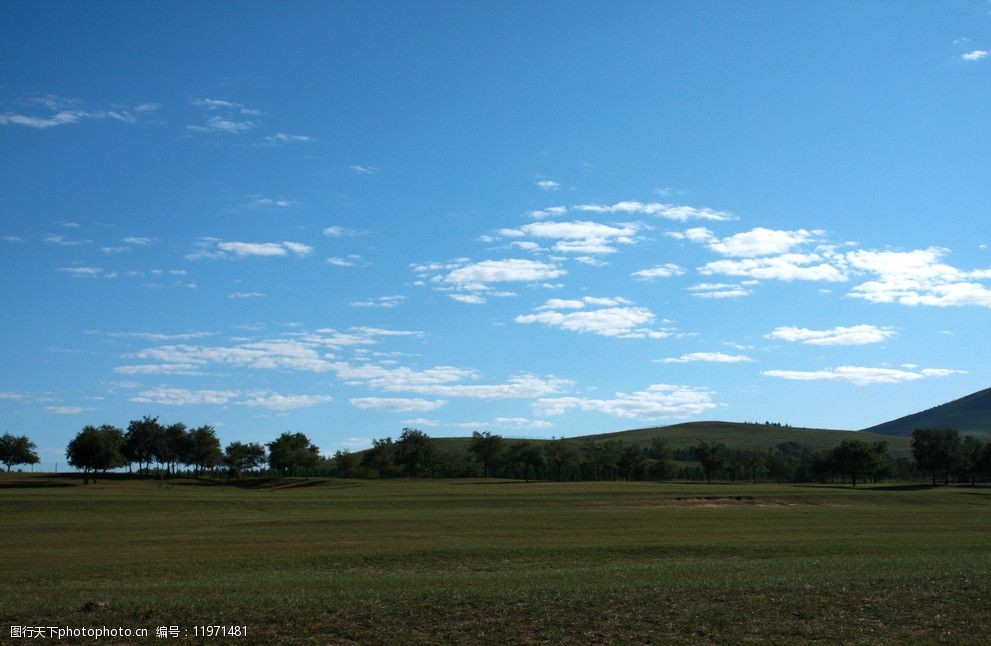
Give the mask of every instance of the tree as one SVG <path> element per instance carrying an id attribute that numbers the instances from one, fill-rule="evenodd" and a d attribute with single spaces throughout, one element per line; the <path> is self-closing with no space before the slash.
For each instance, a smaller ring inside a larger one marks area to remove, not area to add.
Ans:
<path id="1" fill-rule="evenodd" d="M 565 440 L 559 439 L 545 444 L 544 449 L 545 459 L 553 474 L 554 480 L 561 481 L 562 472 L 565 468 L 575 464 L 578 459 L 578 454 L 571 444 Z"/>
<path id="2" fill-rule="evenodd" d="M 433 456 L 433 448 L 428 435 L 421 430 L 407 427 L 403 431 L 399 439 L 395 444 L 397 463 L 404 465 L 411 477 L 415 478 L 420 469 L 428 466 Z"/>
<path id="3" fill-rule="evenodd" d="M 0 463 L 5 464 L 9 473 L 13 465 L 24 464 L 37 464 L 40 460 L 36 452 L 36 445 L 26 436 L 14 436 L 6 432 L 0 439 Z"/>
<path id="4" fill-rule="evenodd" d="M 726 447 L 723 443 L 707 442 L 704 440 L 698 440 L 697 444 L 692 449 L 692 454 L 694 458 L 700 465 L 704 471 L 707 483 L 711 483 L 711 473 L 724 465 Z"/>
<path id="5" fill-rule="evenodd" d="M 912 434 L 912 448 L 913 456 L 921 469 L 930 472 L 933 485 L 936 485 L 936 477 L 938 472 L 942 472 L 944 476 L 944 484 L 948 484 L 949 474 L 953 469 L 960 453 L 960 440 L 958 432 L 954 429 L 915 429 Z"/>
<path id="6" fill-rule="evenodd" d="M 255 469 L 263 465 L 266 459 L 264 446 L 259 443 L 251 443 L 233 442 L 226 447 L 225 451 L 224 462 L 230 471 L 236 478 L 240 479 L 242 472 Z"/>
<path id="7" fill-rule="evenodd" d="M 767 463 L 763 454 L 755 449 L 746 449 L 742 451 L 741 468 L 747 473 L 754 484 L 757 484 L 760 479 L 767 474 Z"/>
<path id="8" fill-rule="evenodd" d="M 285 432 L 274 441 L 268 444 L 269 454 L 268 460 L 271 468 L 282 474 L 292 476 L 300 469 L 311 468 L 317 465 L 320 459 L 319 449 L 311 443 L 305 434 Z"/>
<path id="9" fill-rule="evenodd" d="M 649 477 L 655 480 L 666 480 L 672 476 L 670 461 L 672 453 L 668 444 L 665 439 L 659 436 L 651 437 L 649 446 L 646 451 L 647 457 L 654 460 L 648 468 Z"/>
<path id="10" fill-rule="evenodd" d="M 394 464 L 394 460 L 395 446 L 390 436 L 383 439 L 373 439 L 372 444 L 372 448 L 364 452 L 362 459 L 362 464 L 367 468 L 376 471 L 380 479 L 386 477 L 392 471 Z"/>
<path id="11" fill-rule="evenodd" d="M 140 473 L 142 464 L 149 466 L 151 462 L 156 456 L 156 451 L 164 432 L 164 427 L 158 423 L 158 418 L 145 416 L 140 420 L 133 420 L 129 423 L 122 452 L 129 463 L 138 462 L 138 470 Z"/>
<path id="12" fill-rule="evenodd" d="M 498 458 L 503 446 L 503 438 L 499 435 L 495 435 L 487 431 L 482 432 L 474 431 L 468 449 L 483 466 L 483 477 L 488 477 L 491 467 L 497 463 Z"/>
<path id="13" fill-rule="evenodd" d="M 515 467 L 519 467 L 522 471 L 523 479 L 528 482 L 530 468 L 538 469 L 544 465 L 544 461 L 543 454 L 539 446 L 532 442 L 524 440 L 510 444 L 506 452 L 506 462 Z"/>
<path id="14" fill-rule="evenodd" d="M 190 438 L 185 425 L 180 422 L 165 427 L 160 435 L 155 448 L 155 456 L 159 463 L 164 464 L 166 476 L 175 474 L 175 464 L 181 462 L 186 463 L 191 449 Z"/>
<path id="15" fill-rule="evenodd" d="M 84 471 L 84 484 L 89 484 L 89 472 L 103 471 L 125 465 L 129 462 L 120 451 L 124 441 L 124 436 L 122 430 L 109 425 L 103 425 L 98 428 L 93 426 L 87 426 L 68 444 L 66 454 L 69 464 Z M 93 483 L 97 482 L 94 474 Z"/>
<path id="16" fill-rule="evenodd" d="M 206 425 L 189 430 L 188 449 L 185 461 L 194 467 L 194 473 L 199 474 L 200 469 L 211 469 L 222 463 L 224 458 L 220 442 L 213 427 Z"/>
<path id="17" fill-rule="evenodd" d="M 352 477 L 355 468 L 358 462 L 358 456 L 346 449 L 336 451 L 333 457 L 334 466 L 336 470 L 343 478 L 348 479 Z"/>
<path id="18" fill-rule="evenodd" d="M 972 486 L 976 486 L 976 481 L 982 470 L 982 460 L 987 447 L 976 438 L 970 436 L 966 436 L 963 441 L 960 450 L 958 465 L 960 480 L 969 480 Z"/>
<path id="19" fill-rule="evenodd" d="M 627 480 L 638 480 L 642 479 L 645 466 L 645 460 L 644 453 L 640 446 L 633 444 L 624 444 L 621 449 L 618 464 L 618 472 L 620 476 Z"/>
<path id="20" fill-rule="evenodd" d="M 884 454 L 886 450 L 887 442 L 881 442 L 872 444 L 859 440 L 844 440 L 840 445 L 833 449 L 831 456 L 836 470 L 850 477 L 852 485 L 856 487 L 858 475 L 872 473 L 878 464 L 880 456 Z"/>

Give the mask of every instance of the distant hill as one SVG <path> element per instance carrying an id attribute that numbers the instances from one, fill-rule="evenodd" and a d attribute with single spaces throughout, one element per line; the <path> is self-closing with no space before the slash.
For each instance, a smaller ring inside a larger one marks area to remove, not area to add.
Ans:
<path id="1" fill-rule="evenodd" d="M 963 436 L 972 435 L 984 438 L 991 438 L 991 387 L 941 405 L 868 428 L 863 431 L 892 436 L 910 437 L 913 430 L 917 428 L 954 428 Z"/>
<path id="2" fill-rule="evenodd" d="M 621 440 L 647 446 L 653 437 L 660 436 L 667 440 L 669 447 L 673 449 L 688 448 L 701 439 L 711 442 L 721 442 L 732 448 L 752 448 L 766 450 L 784 442 L 795 442 L 809 447 L 814 450 L 828 450 L 837 446 L 845 439 L 857 439 L 867 441 L 888 441 L 890 453 L 897 457 L 910 455 L 910 440 L 906 437 L 895 437 L 864 432 L 791 427 L 770 424 L 741 423 L 717 421 L 704 421 L 678 424 L 668 426 L 643 428 L 605 434 L 570 437 L 566 439 L 571 442 Z M 469 438 L 448 438 L 435 438 L 435 444 L 441 451 L 466 451 Z M 541 443 L 550 440 L 534 440 Z"/>

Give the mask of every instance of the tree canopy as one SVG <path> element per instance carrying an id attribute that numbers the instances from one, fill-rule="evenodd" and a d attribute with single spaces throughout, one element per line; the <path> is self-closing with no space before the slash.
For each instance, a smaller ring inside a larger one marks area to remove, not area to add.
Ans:
<path id="1" fill-rule="evenodd" d="M 15 436 L 9 433 L 0 436 L 0 463 L 6 465 L 8 473 L 11 470 L 12 466 L 22 464 L 37 464 L 40 460 L 36 452 L 36 445 L 26 436 Z"/>

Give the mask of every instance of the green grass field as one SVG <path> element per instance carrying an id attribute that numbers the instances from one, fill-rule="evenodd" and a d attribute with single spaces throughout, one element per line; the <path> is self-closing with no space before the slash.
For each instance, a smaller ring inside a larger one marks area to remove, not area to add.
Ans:
<path id="1" fill-rule="evenodd" d="M 0 516 L 3 526 L 0 604 L 0 641 L 9 641 L 9 625 L 149 628 L 176 625 L 190 632 L 199 624 L 247 625 L 247 643 L 531 643 L 738 643 L 743 642 L 986 643 L 991 630 L 991 488 L 857 487 L 649 483 L 523 483 L 511 481 L 286 481 L 241 488 L 182 483 L 167 488 L 150 481 L 105 481 L 89 486 L 51 476 L 0 475 Z M 89 601 L 106 601 L 108 608 L 83 610 Z"/>

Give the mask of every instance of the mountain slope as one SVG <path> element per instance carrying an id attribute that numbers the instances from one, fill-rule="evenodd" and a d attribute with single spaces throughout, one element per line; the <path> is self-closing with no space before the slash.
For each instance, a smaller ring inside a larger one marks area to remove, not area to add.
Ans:
<path id="1" fill-rule="evenodd" d="M 862 431 L 894 436 L 910 436 L 915 428 L 953 428 L 959 431 L 961 435 L 991 436 L 991 387 L 941 405 L 868 428 Z"/>
<path id="2" fill-rule="evenodd" d="M 611 440 L 620 440 L 646 446 L 653 437 L 663 437 L 672 449 L 689 448 L 699 440 L 724 443 L 731 448 L 753 448 L 764 451 L 784 442 L 795 442 L 809 447 L 814 450 L 829 450 L 839 445 L 845 439 L 855 439 L 869 441 L 888 441 L 890 453 L 897 457 L 910 455 L 910 442 L 909 438 L 852 431 L 801 428 L 762 424 L 726 422 L 722 421 L 703 421 L 684 423 L 661 427 L 651 427 L 597 435 L 566 437 L 567 441 L 577 444 L 585 441 L 600 442 Z M 460 452 L 466 450 L 470 437 L 434 438 L 436 448 L 446 452 Z M 533 440 L 539 442 L 550 440 Z"/>

